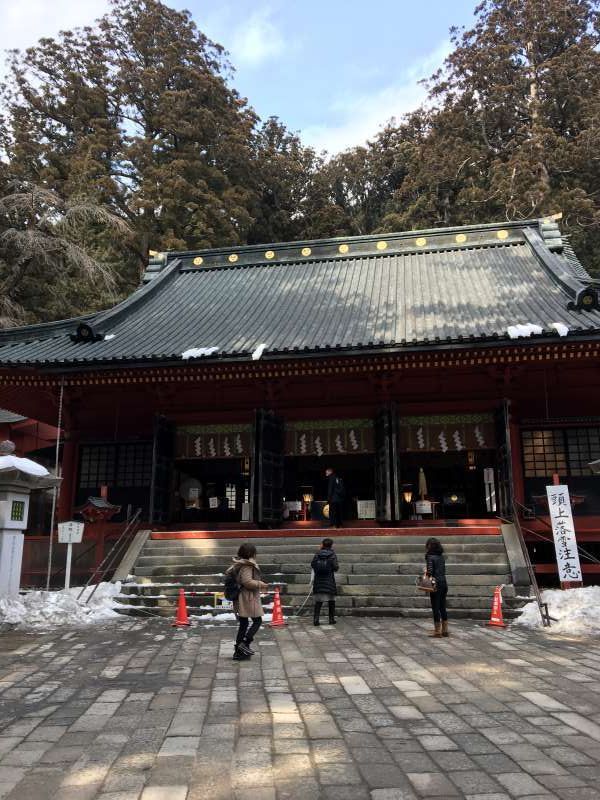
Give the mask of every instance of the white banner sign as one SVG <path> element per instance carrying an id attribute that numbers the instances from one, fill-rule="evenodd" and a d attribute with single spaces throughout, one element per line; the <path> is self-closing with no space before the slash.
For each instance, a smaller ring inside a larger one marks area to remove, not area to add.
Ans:
<path id="1" fill-rule="evenodd" d="M 547 491 L 549 510 L 554 540 L 560 582 L 578 582 L 582 580 L 582 576 L 573 520 L 568 486 L 564 485 L 551 485 L 546 487 Z"/>

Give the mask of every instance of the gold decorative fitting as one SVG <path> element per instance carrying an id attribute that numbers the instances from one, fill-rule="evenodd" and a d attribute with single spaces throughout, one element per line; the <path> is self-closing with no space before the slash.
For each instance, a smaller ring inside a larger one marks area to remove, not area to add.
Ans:
<path id="1" fill-rule="evenodd" d="M 503 240 L 507 239 L 509 234 L 508 231 L 503 229 L 504 230 L 499 230 L 497 233 L 497 238 L 501 240 Z"/>
<path id="2" fill-rule="evenodd" d="M 199 266 L 203 264 L 203 258 L 199 256 L 193 259 L 193 263 L 195 266 Z"/>
<path id="3" fill-rule="evenodd" d="M 310 256 L 312 252 L 311 248 L 309 247 L 303 247 L 301 251 L 301 254 L 304 256 Z"/>
<path id="4" fill-rule="evenodd" d="M 233 263 L 237 262 L 239 257 L 238 255 L 239 254 L 233 253 L 228 256 L 228 258 L 229 262 Z"/>
<path id="5" fill-rule="evenodd" d="M 388 245 L 386 241 L 378 241 L 376 245 L 377 249 L 379 250 L 383 250 L 387 249 Z"/>
<path id="6" fill-rule="evenodd" d="M 420 237 L 416 239 L 415 244 L 419 247 L 424 247 L 427 243 L 427 239 L 424 237 Z"/>
<path id="7" fill-rule="evenodd" d="M 455 241 L 460 244 L 463 243 L 467 240 L 467 236 L 463 233 L 456 234 Z"/>
<path id="8" fill-rule="evenodd" d="M 338 249 L 341 254 L 345 254 L 349 251 L 349 247 L 348 244 L 341 244 Z"/>
<path id="9" fill-rule="evenodd" d="M 275 252 L 271 250 L 267 250 L 265 253 L 265 258 L 270 260 L 274 258 L 275 256 Z"/>

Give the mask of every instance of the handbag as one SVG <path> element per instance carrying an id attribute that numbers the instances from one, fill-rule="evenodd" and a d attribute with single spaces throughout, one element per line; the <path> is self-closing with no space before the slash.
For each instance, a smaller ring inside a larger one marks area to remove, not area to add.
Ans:
<path id="1" fill-rule="evenodd" d="M 424 572 L 423 575 L 416 577 L 416 589 L 428 593 L 434 593 L 437 589 L 436 582 L 435 578 L 429 576 Z"/>

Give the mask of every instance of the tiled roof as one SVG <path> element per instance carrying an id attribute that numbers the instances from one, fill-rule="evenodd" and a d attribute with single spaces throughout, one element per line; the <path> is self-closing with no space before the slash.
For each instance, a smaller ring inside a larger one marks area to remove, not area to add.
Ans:
<path id="1" fill-rule="evenodd" d="M 183 352 L 192 348 L 219 348 L 207 360 L 223 358 L 247 359 L 260 344 L 266 344 L 263 359 L 284 353 L 301 355 L 380 348 L 433 347 L 445 344 L 508 340 L 507 328 L 521 322 L 542 326 L 544 336 L 558 336 L 552 323 L 567 325 L 570 335 L 597 336 L 600 332 L 600 311 L 596 310 L 597 290 L 569 246 L 565 246 L 556 225 L 544 220 L 340 239 L 168 254 L 153 264 L 145 285 L 112 310 L 82 319 L 0 332 L 0 364 L 67 365 L 181 360 Z M 88 322 L 97 338 L 93 341 L 73 341 L 72 336 L 81 321 Z M 591 310 L 582 310 L 592 297 Z"/>

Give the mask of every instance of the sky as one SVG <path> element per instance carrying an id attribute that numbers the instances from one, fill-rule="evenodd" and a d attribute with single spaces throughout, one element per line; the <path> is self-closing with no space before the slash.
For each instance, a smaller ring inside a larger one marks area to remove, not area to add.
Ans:
<path id="1" fill-rule="evenodd" d="M 168 0 L 171 6 L 190 10 L 199 29 L 226 48 L 236 71 L 232 83 L 262 117 L 277 116 L 293 131 L 299 132 L 304 143 L 334 153 L 362 143 L 375 136 L 390 118 L 399 117 L 421 104 L 425 94 L 418 82 L 439 67 L 450 48 L 449 27 L 472 24 L 474 0 L 286 0 Z M 108 0 L 0 0 L 0 50 L 27 47 L 43 36 L 54 36 L 58 31 L 90 23 L 108 8 Z"/>

